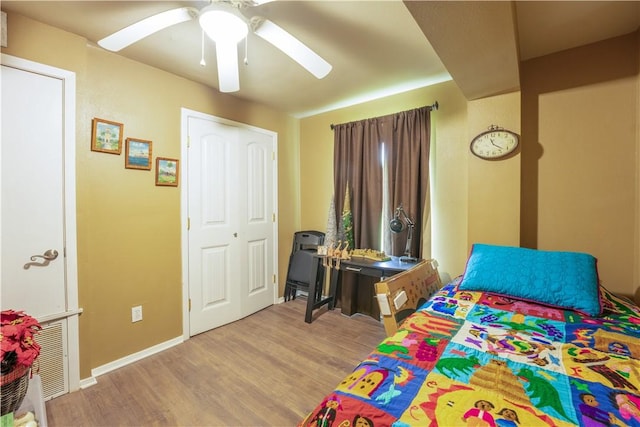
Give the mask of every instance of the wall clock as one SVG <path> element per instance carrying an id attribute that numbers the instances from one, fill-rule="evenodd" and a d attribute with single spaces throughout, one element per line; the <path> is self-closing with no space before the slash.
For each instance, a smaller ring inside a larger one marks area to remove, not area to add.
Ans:
<path id="1" fill-rule="evenodd" d="M 492 125 L 489 130 L 481 133 L 474 137 L 471 142 L 470 147 L 471 152 L 478 157 L 483 159 L 492 160 L 503 158 L 514 152 L 518 146 L 519 140 L 519 136 L 514 132 Z"/>

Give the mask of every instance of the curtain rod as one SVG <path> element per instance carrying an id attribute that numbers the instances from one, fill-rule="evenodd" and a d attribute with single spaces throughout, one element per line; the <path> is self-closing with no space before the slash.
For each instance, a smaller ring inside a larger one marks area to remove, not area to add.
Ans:
<path id="1" fill-rule="evenodd" d="M 436 101 L 430 106 L 432 110 L 438 110 L 439 106 L 439 105 L 438 101 Z M 332 129 L 333 131 L 335 126 L 334 124 L 330 124 L 331 131 Z"/>

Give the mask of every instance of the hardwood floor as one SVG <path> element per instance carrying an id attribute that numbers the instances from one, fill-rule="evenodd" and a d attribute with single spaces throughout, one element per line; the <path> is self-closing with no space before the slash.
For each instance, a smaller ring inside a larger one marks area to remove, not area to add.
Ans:
<path id="1" fill-rule="evenodd" d="M 304 322 L 305 299 L 296 300 L 272 306 L 244 319 L 196 336 L 177 346 L 97 378 L 97 385 L 50 400 L 46 404 L 48 426 L 295 426 L 385 337 L 383 324 L 366 315 L 343 316 L 338 309 L 328 312 L 325 307 L 316 311 L 312 325 Z"/>

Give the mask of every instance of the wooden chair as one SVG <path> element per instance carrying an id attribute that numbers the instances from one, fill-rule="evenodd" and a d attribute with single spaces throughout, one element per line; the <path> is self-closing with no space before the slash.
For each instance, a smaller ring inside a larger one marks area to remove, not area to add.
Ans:
<path id="1" fill-rule="evenodd" d="M 387 336 L 394 335 L 402 321 L 417 309 L 443 286 L 437 268 L 437 262 L 433 259 L 420 261 L 412 268 L 383 280 L 375 284 L 376 295 Z"/>

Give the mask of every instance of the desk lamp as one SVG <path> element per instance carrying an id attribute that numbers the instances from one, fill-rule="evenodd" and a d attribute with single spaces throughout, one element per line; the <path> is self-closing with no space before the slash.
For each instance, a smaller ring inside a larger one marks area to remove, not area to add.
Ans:
<path id="1" fill-rule="evenodd" d="M 408 228 L 406 246 L 404 255 L 400 257 L 400 262 L 417 262 L 417 258 L 413 257 L 411 253 L 411 247 L 413 231 L 415 224 L 405 212 L 401 203 L 395 210 L 394 218 L 391 220 L 389 225 L 392 232 L 397 233 L 402 232 L 404 229 L 406 224 Z"/>

